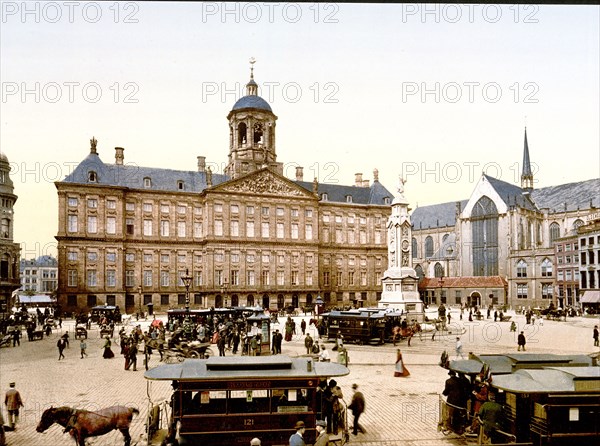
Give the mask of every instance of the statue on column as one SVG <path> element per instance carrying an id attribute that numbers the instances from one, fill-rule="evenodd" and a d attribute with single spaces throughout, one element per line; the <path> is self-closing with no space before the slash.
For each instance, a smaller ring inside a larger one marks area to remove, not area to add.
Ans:
<path id="1" fill-rule="evenodd" d="M 402 175 L 400 175 L 399 178 L 399 182 L 397 187 L 397 191 L 399 195 L 399 198 L 405 198 L 404 195 L 404 184 L 405 184 L 407 180 L 402 178 Z"/>

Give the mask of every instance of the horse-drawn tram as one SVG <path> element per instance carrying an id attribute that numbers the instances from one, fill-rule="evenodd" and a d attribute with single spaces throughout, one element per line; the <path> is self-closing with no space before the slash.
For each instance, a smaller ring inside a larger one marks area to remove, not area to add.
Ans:
<path id="1" fill-rule="evenodd" d="M 451 361 L 448 367 L 451 371 L 471 377 L 475 397 L 473 402 L 468 402 L 465 408 L 450 404 L 440 397 L 440 429 L 447 433 L 468 434 L 477 435 L 478 444 L 493 443 L 515 443 L 539 446 L 595 445 L 600 444 L 600 369 L 594 357 L 583 355 L 524 354 L 508 354 L 504 355 L 473 355 L 467 360 Z M 497 418 L 490 422 L 485 420 L 485 411 L 473 411 L 473 404 L 482 403 L 487 399 L 493 400 L 500 405 Z M 484 393 L 487 398 L 479 398 Z M 446 389 L 450 387 L 447 380 Z"/>
<path id="2" fill-rule="evenodd" d="M 401 322 L 401 313 L 391 313 L 381 309 L 357 309 L 355 310 L 339 311 L 335 310 L 322 315 L 325 325 L 327 338 L 334 339 L 340 335 L 344 336 L 344 341 L 349 342 L 354 342 L 360 344 L 382 344 L 392 338 L 392 331 L 394 326 L 400 326 Z"/>
<path id="3" fill-rule="evenodd" d="M 307 427 L 305 437 L 307 443 L 313 443 L 316 437 L 315 422 L 322 416 L 320 384 L 331 377 L 348 375 L 349 370 L 341 364 L 324 362 L 313 363 L 311 359 L 278 355 L 263 357 L 212 357 L 206 360 L 196 359 L 187 359 L 182 363 L 161 365 L 144 373 L 146 380 L 171 381 L 173 389 L 168 411 L 167 437 L 163 444 L 172 443 L 175 439 L 181 444 L 204 444 L 214 446 L 248 445 L 253 437 L 260 438 L 263 445 L 272 446 L 286 445 L 297 421 L 303 421 Z M 158 429 L 157 420 L 161 418 L 158 407 L 151 401 L 150 418 L 148 422 L 150 442 Z"/>

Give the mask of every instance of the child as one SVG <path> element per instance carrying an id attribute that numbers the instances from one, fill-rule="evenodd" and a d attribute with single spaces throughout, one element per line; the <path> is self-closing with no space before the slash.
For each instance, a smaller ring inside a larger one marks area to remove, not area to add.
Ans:
<path id="1" fill-rule="evenodd" d="M 83 359 L 85 354 L 86 358 L 88 355 L 86 351 L 87 346 L 85 341 L 86 340 L 82 339 L 80 341 L 81 359 Z"/>

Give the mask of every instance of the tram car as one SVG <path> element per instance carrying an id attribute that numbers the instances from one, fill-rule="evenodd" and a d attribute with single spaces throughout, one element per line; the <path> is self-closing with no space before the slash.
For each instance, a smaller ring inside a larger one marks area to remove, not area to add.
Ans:
<path id="1" fill-rule="evenodd" d="M 298 421 L 304 422 L 307 428 L 304 436 L 306 444 L 313 444 L 316 437 L 316 419 L 322 419 L 322 406 L 320 386 L 324 386 L 328 378 L 349 375 L 349 370 L 341 364 L 324 362 L 314 362 L 310 359 L 278 355 L 262 357 L 211 357 L 205 360 L 189 359 L 177 364 L 164 364 L 145 372 L 145 377 L 148 381 L 148 396 L 152 395 L 151 385 L 153 381 L 170 381 L 173 391 L 169 404 L 161 406 L 150 399 L 148 427 L 148 439 L 150 444 L 156 431 L 167 429 L 166 443 L 176 441 L 181 445 L 204 444 L 214 446 L 248 445 L 253 437 L 260 438 L 264 446 L 274 446 L 287 445 L 289 437 L 295 432 L 294 427 Z M 167 426 L 158 426 L 158 420 L 168 418 Z M 164 417 L 164 411 L 171 413 Z"/>
<path id="2" fill-rule="evenodd" d="M 572 355 L 515 353 L 500 355 L 470 355 L 470 359 L 450 361 L 448 368 L 457 373 L 462 373 L 470 377 L 474 385 L 476 377 L 487 382 L 490 391 L 496 395 L 496 402 L 502 404 L 502 414 L 499 431 L 502 435 L 504 444 L 513 442 L 538 446 L 565 446 L 569 445 L 588 446 L 600 444 L 600 368 L 595 357 L 586 355 Z M 447 411 L 447 403 L 440 397 L 440 426 L 451 426 L 450 420 L 442 419 L 453 411 Z M 483 437 L 483 432 L 478 432 L 480 444 Z"/>
<path id="3" fill-rule="evenodd" d="M 105 317 L 109 322 L 112 321 L 116 323 L 121 323 L 121 315 L 120 310 L 118 306 L 104 305 L 100 305 L 92 307 L 90 316 L 91 322 L 98 323 Z"/>
<path id="4" fill-rule="evenodd" d="M 392 313 L 381 309 L 353 309 L 355 310 L 339 311 L 335 310 L 322 315 L 325 326 L 325 336 L 329 339 L 336 339 L 338 335 L 342 335 L 345 343 L 370 344 L 383 344 L 392 338 L 394 326 L 401 326 L 402 315 L 396 312 Z"/>

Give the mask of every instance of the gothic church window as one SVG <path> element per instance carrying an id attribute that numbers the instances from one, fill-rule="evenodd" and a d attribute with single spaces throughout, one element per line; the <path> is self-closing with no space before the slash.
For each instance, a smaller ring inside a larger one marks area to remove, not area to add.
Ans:
<path id="1" fill-rule="evenodd" d="M 543 277 L 547 277 L 552 276 L 552 262 L 547 258 L 542 262 L 541 267 L 541 273 Z"/>
<path id="2" fill-rule="evenodd" d="M 444 269 L 442 265 L 439 262 L 435 264 L 434 269 L 434 276 L 439 278 L 444 277 Z"/>
<path id="3" fill-rule="evenodd" d="M 428 258 L 433 256 L 433 240 L 431 236 L 427 236 L 425 240 L 425 257 Z"/>
<path id="4" fill-rule="evenodd" d="M 517 268 L 517 277 L 527 277 L 527 263 L 523 260 L 519 260 L 519 261 L 516 266 Z"/>
<path id="5" fill-rule="evenodd" d="M 478 200 L 473 209 L 471 216 L 473 271 L 473 276 L 492 276 L 498 274 L 498 212 L 495 204 L 489 197 L 483 196 Z"/>
<path id="6" fill-rule="evenodd" d="M 581 219 L 577 219 L 573 224 L 573 227 L 576 231 L 582 224 L 583 226 L 583 221 Z"/>
<path id="7" fill-rule="evenodd" d="M 418 246 L 417 241 L 415 237 L 412 237 L 412 256 L 413 258 L 417 258 L 418 256 Z"/>
<path id="8" fill-rule="evenodd" d="M 558 223 L 554 222 L 550 225 L 549 229 L 550 233 L 550 242 L 551 244 L 557 239 L 560 237 L 560 227 Z"/>

